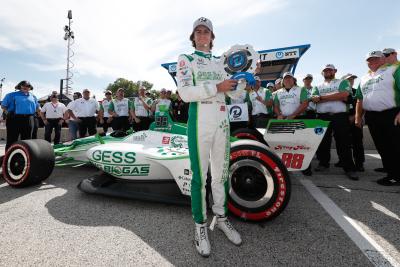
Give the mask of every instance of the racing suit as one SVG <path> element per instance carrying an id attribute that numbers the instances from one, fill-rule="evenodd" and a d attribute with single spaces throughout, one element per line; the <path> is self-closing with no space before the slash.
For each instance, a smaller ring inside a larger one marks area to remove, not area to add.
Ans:
<path id="1" fill-rule="evenodd" d="M 178 60 L 177 67 L 177 75 L 178 91 L 182 99 L 186 102 L 190 102 L 188 124 L 188 142 L 192 174 L 191 189 L 191 196 L 192 214 L 195 222 L 200 224 L 206 222 L 206 181 L 209 164 L 211 161 L 211 174 L 212 178 L 211 185 L 214 203 L 212 209 L 215 214 L 221 216 L 225 216 L 227 209 L 226 195 L 228 190 L 228 176 L 230 145 L 229 138 L 230 135 L 227 108 L 225 104 L 225 94 L 217 92 L 217 84 L 224 80 L 224 73 L 221 62 L 210 54 L 196 50 L 192 55 L 181 55 Z"/>

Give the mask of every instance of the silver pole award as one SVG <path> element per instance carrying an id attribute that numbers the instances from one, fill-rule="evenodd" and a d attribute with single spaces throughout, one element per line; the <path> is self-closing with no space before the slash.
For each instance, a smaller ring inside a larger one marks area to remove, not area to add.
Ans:
<path id="1" fill-rule="evenodd" d="M 222 55 L 223 65 L 227 78 L 232 79 L 238 80 L 238 85 L 234 89 L 227 93 L 228 96 L 234 99 L 238 99 L 245 89 L 247 85 L 254 86 L 256 82 L 254 78 L 254 74 L 256 70 L 257 65 L 257 61 L 259 58 L 259 54 L 255 51 L 251 45 L 245 44 L 247 45 L 236 45 L 232 46 L 229 50 Z"/>

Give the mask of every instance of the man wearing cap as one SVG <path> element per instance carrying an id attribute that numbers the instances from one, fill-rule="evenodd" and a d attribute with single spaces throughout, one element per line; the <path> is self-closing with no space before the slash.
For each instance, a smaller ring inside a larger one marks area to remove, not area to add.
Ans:
<path id="1" fill-rule="evenodd" d="M 168 112 L 170 111 L 171 104 L 171 100 L 167 98 L 167 90 L 164 88 L 162 88 L 160 92 L 160 98 L 154 101 L 152 105 L 151 110 L 153 113 L 161 111 Z"/>
<path id="2" fill-rule="evenodd" d="M 83 97 L 78 99 L 74 100 L 73 104 L 68 108 L 69 116 L 74 119 L 78 124 L 79 136 L 81 138 L 85 137 L 87 133 L 90 135 L 94 135 L 97 133 L 96 126 L 96 119 L 95 115 L 99 108 L 99 104 L 95 99 L 90 97 L 90 93 L 89 89 L 83 89 Z"/>
<path id="3" fill-rule="evenodd" d="M 133 119 L 137 124 L 141 121 L 135 116 L 133 104 L 129 99 L 124 97 L 124 88 L 119 88 L 116 93 L 116 98 L 112 100 L 109 106 L 108 111 L 110 115 L 113 119 L 112 120 L 112 127 L 114 131 L 120 130 L 127 131 L 130 127 L 130 121 Z"/>
<path id="4" fill-rule="evenodd" d="M 256 81 L 256 85 L 252 89 L 249 94 L 249 99 L 251 104 L 252 112 L 251 119 L 253 128 L 266 128 L 269 119 L 272 118 L 272 113 L 268 112 L 268 107 L 272 107 L 273 100 L 272 99 L 272 95 L 270 91 L 262 87 L 261 86 L 261 81 L 259 77 L 255 76 Z"/>
<path id="5" fill-rule="evenodd" d="M 277 116 L 277 119 L 294 119 L 304 115 L 304 113 L 308 105 L 308 98 L 306 90 L 295 85 L 295 78 L 291 72 L 284 73 L 282 82 L 284 87 L 275 92 L 274 103 L 274 110 Z"/>
<path id="6" fill-rule="evenodd" d="M 14 142 L 18 141 L 19 137 L 22 140 L 32 139 L 32 132 L 34 125 L 34 115 L 36 112 L 40 112 L 40 107 L 36 97 L 29 91 L 33 89 L 31 84 L 27 81 L 22 81 L 15 86 L 16 92 L 8 93 L 4 98 L 1 104 L 2 108 L 6 114 L 6 122 L 7 140 L 5 149 L 7 150 Z"/>
<path id="7" fill-rule="evenodd" d="M 391 48 L 386 48 L 382 51 L 385 57 L 385 63 L 388 64 L 395 64 L 399 63 L 399 62 L 397 58 L 397 53 L 395 49 Z"/>
<path id="8" fill-rule="evenodd" d="M 345 80 L 348 80 L 351 88 L 352 88 L 351 92 L 348 98 L 349 112 L 349 121 L 351 125 L 350 128 L 350 140 L 352 152 L 353 160 L 355 164 L 357 171 L 364 172 L 364 166 L 365 158 L 363 142 L 363 130 L 355 125 L 355 109 L 357 100 L 355 99 L 356 89 L 352 87 L 354 86 L 354 82 L 357 77 L 355 74 L 348 73 L 341 78 Z M 341 167 L 342 163 L 339 162 L 334 165 L 337 167 Z"/>
<path id="9" fill-rule="evenodd" d="M 108 111 L 110 105 L 112 101 L 112 92 L 109 90 L 108 89 L 105 93 L 105 97 L 101 103 L 100 106 L 98 116 L 99 122 L 102 126 L 104 134 L 106 134 L 108 130 L 108 129 L 111 125 L 112 121 L 112 115 L 111 117 Z"/>
<path id="10" fill-rule="evenodd" d="M 71 117 L 69 111 L 66 114 L 66 121 L 68 125 L 69 135 L 70 140 L 75 140 L 78 136 L 78 123 L 75 119 Z M 82 94 L 79 92 L 74 92 L 73 97 L 73 101 L 69 102 L 67 106 L 67 110 L 73 110 L 74 114 L 76 113 L 76 110 L 74 110 L 74 101 L 80 98 L 82 98 Z"/>
<path id="11" fill-rule="evenodd" d="M 57 92 L 53 92 L 50 97 L 50 102 L 45 103 L 41 109 L 40 115 L 45 125 L 45 140 L 51 143 L 51 137 L 53 129 L 55 133 L 54 140 L 54 144 L 59 144 L 60 142 L 61 128 L 64 121 L 65 114 L 67 110 L 66 106 L 58 101 L 58 97 Z"/>
<path id="12" fill-rule="evenodd" d="M 223 232 L 230 241 L 236 245 L 240 245 L 242 241 L 241 237 L 227 218 L 227 195 L 229 168 L 230 142 L 229 120 L 225 100 L 225 92 L 231 91 L 237 84 L 237 80 L 225 79 L 222 61 L 212 56 L 211 51 L 215 37 L 211 21 L 207 18 L 201 17 L 194 22 L 193 29 L 190 39 L 195 49 L 195 53 L 180 55 L 177 62 L 177 77 L 178 91 L 184 101 L 190 103 L 187 135 L 192 174 L 191 187 L 191 195 L 192 213 L 195 224 L 195 245 L 198 253 L 207 258 L 211 251 L 207 228 L 206 188 L 207 172 L 211 161 L 211 184 L 213 199 L 212 209 L 215 215 L 210 228 L 215 226 Z"/>
<path id="13" fill-rule="evenodd" d="M 321 70 L 325 80 L 322 84 L 313 88 L 312 97 L 312 101 L 317 104 L 317 118 L 330 122 L 323 139 L 317 151 L 317 157 L 319 160 L 319 164 L 315 171 L 323 171 L 329 168 L 330 158 L 330 152 L 332 137 L 332 132 L 335 138 L 337 153 L 339 157 L 339 161 L 343 163 L 343 168 L 348 178 L 352 180 L 359 180 L 358 176 L 356 173 L 356 168 L 352 159 L 349 136 L 350 136 L 350 125 L 348 117 L 348 109 L 346 102 L 351 90 L 349 82 L 347 80 L 335 79 L 335 75 L 337 71 L 334 65 L 328 64 Z"/>
<path id="14" fill-rule="evenodd" d="M 358 127 L 362 127 L 362 116 L 365 111 L 365 120 L 370 132 L 376 148 L 381 157 L 383 166 L 387 172 L 387 176 L 378 180 L 377 183 L 385 186 L 400 185 L 400 172 L 398 156 L 400 153 L 400 64 L 385 64 L 385 57 L 381 51 L 373 51 L 366 55 L 367 64 L 370 71 L 361 78 L 361 82 L 356 92 L 357 101 L 355 123 Z"/>
<path id="15" fill-rule="evenodd" d="M 304 78 L 303 79 L 303 84 L 304 84 L 302 88 L 304 88 L 307 92 L 308 99 L 311 99 L 313 86 L 312 87 L 313 75 L 311 74 L 306 74 Z M 311 101 L 310 100 L 304 116 L 307 119 L 315 119 L 316 117 L 316 104 L 313 102 Z"/>
<path id="16" fill-rule="evenodd" d="M 135 123 L 135 131 L 148 130 L 151 122 L 150 117 L 151 108 L 152 104 L 152 99 L 146 96 L 145 93 L 145 87 L 141 86 L 139 89 L 139 93 L 138 97 L 135 97 L 134 102 L 134 110 L 135 116 L 139 119 L 139 123 Z"/>

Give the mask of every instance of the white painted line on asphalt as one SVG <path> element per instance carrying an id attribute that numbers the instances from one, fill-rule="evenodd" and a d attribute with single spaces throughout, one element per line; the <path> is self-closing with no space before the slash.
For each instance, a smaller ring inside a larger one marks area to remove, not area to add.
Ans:
<path id="1" fill-rule="evenodd" d="M 385 207 L 375 202 L 371 201 L 372 207 L 379 211 L 380 211 L 386 215 L 395 219 L 399 221 L 400 221 L 400 217 L 396 214 L 393 212 L 389 210 Z"/>
<path id="2" fill-rule="evenodd" d="M 304 179 L 300 179 L 300 181 L 307 190 L 314 198 L 336 222 L 356 245 L 357 245 L 362 252 L 370 261 L 374 266 L 389 266 L 400 267 L 400 264 L 393 258 L 374 240 L 351 218 L 343 211 L 325 194 L 309 180 Z"/>
<path id="3" fill-rule="evenodd" d="M 373 157 L 374 158 L 381 159 L 381 156 L 378 154 L 364 154 L 367 156 Z"/>
<path id="4" fill-rule="evenodd" d="M 349 193 L 351 193 L 351 189 L 349 189 L 343 186 L 339 185 L 338 186 L 338 187 Z"/>

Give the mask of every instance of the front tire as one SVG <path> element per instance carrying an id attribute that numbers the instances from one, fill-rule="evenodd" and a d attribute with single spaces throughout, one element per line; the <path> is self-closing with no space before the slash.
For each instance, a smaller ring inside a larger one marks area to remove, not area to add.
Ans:
<path id="1" fill-rule="evenodd" d="M 251 140 L 258 141 L 266 145 L 268 145 L 267 144 L 263 136 L 258 130 L 251 128 L 240 128 L 232 132 L 231 136 L 235 137 L 239 139 L 246 139 Z"/>
<path id="2" fill-rule="evenodd" d="M 49 177 L 53 170 L 55 162 L 54 150 L 48 141 L 36 139 L 38 140 L 25 140 L 19 141 L 11 145 L 5 154 L 2 165 L 2 169 L 3 177 L 10 186 L 17 187 L 24 187 L 37 184 Z"/>
<path id="3" fill-rule="evenodd" d="M 232 143 L 230 158 L 229 182 L 228 208 L 230 212 L 244 220 L 255 221 L 265 221 L 273 219 L 283 211 L 289 202 L 291 190 L 291 183 L 288 171 L 276 154 L 269 150 L 266 146 L 254 141 L 248 140 L 243 140 Z"/>

